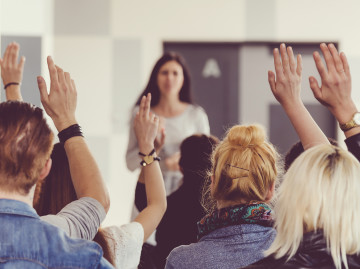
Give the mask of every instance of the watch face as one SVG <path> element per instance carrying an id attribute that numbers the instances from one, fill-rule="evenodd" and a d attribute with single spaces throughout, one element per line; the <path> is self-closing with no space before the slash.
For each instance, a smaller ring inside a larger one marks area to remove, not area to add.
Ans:
<path id="1" fill-rule="evenodd" d="M 354 116 L 353 118 L 354 122 L 358 125 L 360 125 L 360 112 L 357 112 Z"/>

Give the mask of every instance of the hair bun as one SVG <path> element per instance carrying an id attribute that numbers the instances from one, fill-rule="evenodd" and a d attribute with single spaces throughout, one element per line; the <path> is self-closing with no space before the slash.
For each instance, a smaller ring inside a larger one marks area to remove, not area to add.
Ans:
<path id="1" fill-rule="evenodd" d="M 237 125 L 235 126 L 234 126 L 229 130 L 227 135 L 227 139 L 231 145 L 244 147 L 248 147 L 260 145 L 264 143 L 266 138 L 266 135 L 265 131 L 263 127 L 259 125 Z"/>

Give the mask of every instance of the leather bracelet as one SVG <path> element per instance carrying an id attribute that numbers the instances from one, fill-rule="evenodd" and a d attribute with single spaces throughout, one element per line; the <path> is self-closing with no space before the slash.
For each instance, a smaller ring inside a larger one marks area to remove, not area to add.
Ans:
<path id="1" fill-rule="evenodd" d="M 154 149 L 147 155 L 141 152 L 137 153 L 141 156 L 143 156 L 143 160 L 140 163 L 140 165 L 145 167 L 146 166 L 150 164 L 155 161 L 159 161 L 161 160 L 160 157 L 154 157 L 153 154 L 155 153 L 155 149 Z"/>
<path id="2" fill-rule="evenodd" d="M 65 142 L 69 139 L 73 137 L 78 136 L 84 137 L 83 132 L 82 134 L 81 128 L 78 124 L 74 124 L 70 126 L 58 133 L 58 135 L 60 143 L 64 145 Z"/>
<path id="3" fill-rule="evenodd" d="M 9 82 L 11 83 L 7 83 L 4 87 L 4 90 L 8 89 L 6 88 L 12 85 L 19 85 L 22 83 L 14 82 Z"/>

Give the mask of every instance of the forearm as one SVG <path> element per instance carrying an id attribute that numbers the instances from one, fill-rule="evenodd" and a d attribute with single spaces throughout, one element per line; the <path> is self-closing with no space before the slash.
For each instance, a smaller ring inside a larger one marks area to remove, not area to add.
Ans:
<path id="1" fill-rule="evenodd" d="M 85 197 L 91 197 L 95 199 L 101 203 L 107 213 L 108 209 L 109 211 L 110 201 L 107 189 L 105 184 L 103 180 L 99 169 L 96 162 L 91 153 L 83 137 L 76 136 L 67 140 L 64 145 L 68 159 L 70 168 L 70 171 L 74 187 L 78 198 Z"/>
<path id="2" fill-rule="evenodd" d="M 312 117 L 300 99 L 299 101 L 291 103 L 292 104 L 284 105 L 283 107 L 298 135 L 301 142 L 305 150 L 316 145 L 323 144 L 330 144 L 327 138 Z"/>
<path id="3" fill-rule="evenodd" d="M 167 203 L 166 198 L 166 194 L 162 175 L 159 164 L 156 160 L 155 162 L 142 168 L 144 174 L 146 194 L 147 198 L 147 205 L 145 209 L 139 214 L 135 220 L 143 225 L 144 231 L 144 242 L 156 228 L 160 222 L 166 210 Z"/>
<path id="4" fill-rule="evenodd" d="M 9 101 L 21 101 L 23 100 L 21 95 L 20 86 L 21 85 L 11 85 L 7 87 L 5 91 L 6 93 L 6 100 Z"/>

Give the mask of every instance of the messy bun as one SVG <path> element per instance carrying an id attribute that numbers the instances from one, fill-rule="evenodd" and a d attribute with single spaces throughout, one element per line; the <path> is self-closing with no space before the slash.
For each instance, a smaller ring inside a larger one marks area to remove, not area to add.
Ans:
<path id="1" fill-rule="evenodd" d="M 258 125 L 251 125 L 247 126 L 243 125 L 238 125 L 230 128 L 226 137 L 228 141 L 232 146 L 247 147 L 257 146 L 262 145 L 265 141 L 266 137 L 264 128 L 262 126 Z"/>
<path id="2" fill-rule="evenodd" d="M 230 201 L 266 201 L 268 192 L 275 183 L 277 176 L 277 165 L 278 155 L 273 146 L 267 141 L 265 132 L 263 127 L 259 125 L 237 125 L 228 130 L 226 137 L 217 147 L 214 151 L 212 157 L 212 173 L 213 177 L 212 196 L 215 200 Z"/>

